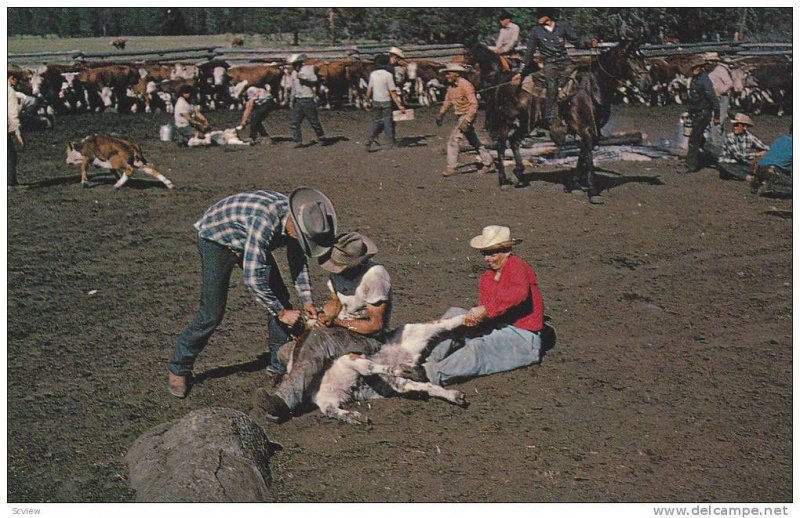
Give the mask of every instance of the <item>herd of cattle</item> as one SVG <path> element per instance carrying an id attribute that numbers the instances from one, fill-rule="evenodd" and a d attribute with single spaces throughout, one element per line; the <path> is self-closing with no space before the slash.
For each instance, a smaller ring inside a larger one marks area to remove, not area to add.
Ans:
<path id="1" fill-rule="evenodd" d="M 196 102 L 207 109 L 237 109 L 245 104 L 249 87 L 268 89 L 283 107 L 290 104 L 290 67 L 283 63 L 232 65 L 220 59 L 194 64 L 145 63 L 141 64 L 87 63 L 64 65 L 51 64 L 33 69 L 10 66 L 9 71 L 18 77 L 18 90 L 32 98 L 38 109 L 60 114 L 83 111 L 103 111 L 111 107 L 120 112 L 151 112 L 156 110 L 171 111 L 181 85 L 188 84 L 196 91 Z M 730 69 L 734 82 L 730 103 L 739 111 L 757 114 L 768 111 L 781 115 L 791 106 L 792 88 L 792 71 L 790 59 L 779 57 L 746 57 L 718 62 Z M 647 74 L 636 82 L 620 85 L 619 93 L 621 102 L 639 102 L 654 106 L 673 102 L 681 104 L 686 101 L 689 64 L 696 56 L 684 54 L 665 58 L 646 58 Z M 373 68 L 372 60 L 354 58 L 338 60 L 309 60 L 318 70 L 320 105 L 329 108 L 348 104 L 357 108 L 362 106 L 369 76 Z M 397 68 L 395 75 L 404 103 L 428 106 L 443 99 L 446 88 L 442 73 L 443 63 L 430 60 L 412 60 Z"/>

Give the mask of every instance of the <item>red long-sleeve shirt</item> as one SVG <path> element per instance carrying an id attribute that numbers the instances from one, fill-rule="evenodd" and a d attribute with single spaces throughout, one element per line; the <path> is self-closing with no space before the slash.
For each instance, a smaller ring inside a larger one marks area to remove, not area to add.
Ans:
<path id="1" fill-rule="evenodd" d="M 486 307 L 487 317 L 491 320 L 512 325 L 519 328 L 535 332 L 543 330 L 543 301 L 533 269 L 523 260 L 511 254 L 507 259 L 500 272 L 499 280 L 495 280 L 495 272 L 489 269 L 479 278 L 479 305 Z"/>

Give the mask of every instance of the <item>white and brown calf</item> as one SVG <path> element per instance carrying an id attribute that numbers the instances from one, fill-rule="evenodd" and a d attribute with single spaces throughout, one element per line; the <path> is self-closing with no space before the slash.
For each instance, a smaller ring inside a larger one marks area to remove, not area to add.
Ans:
<path id="1" fill-rule="evenodd" d="M 395 331 L 377 353 L 368 357 L 357 354 L 349 354 L 338 358 L 323 376 L 318 392 L 313 396 L 313 400 L 324 415 L 354 424 L 369 422 L 368 418 L 356 411 L 343 410 L 341 406 L 351 400 L 361 377 L 379 375 L 386 386 L 397 393 L 423 392 L 461 406 L 467 405 L 465 395 L 458 390 L 449 390 L 434 384 L 417 382 L 401 377 L 403 369 L 417 364 L 421 354 L 434 338 L 461 326 L 464 321 L 464 314 L 426 323 L 404 324 Z"/>
<path id="2" fill-rule="evenodd" d="M 88 187 L 87 168 L 90 163 L 103 168 L 113 170 L 120 176 L 114 187 L 118 188 L 125 184 L 137 168 L 159 180 L 170 190 L 174 187 L 171 181 L 165 177 L 155 168 L 147 164 L 139 144 L 103 134 L 93 134 L 78 142 L 72 142 L 67 145 L 67 151 L 66 163 L 71 164 L 81 164 L 81 187 Z"/>

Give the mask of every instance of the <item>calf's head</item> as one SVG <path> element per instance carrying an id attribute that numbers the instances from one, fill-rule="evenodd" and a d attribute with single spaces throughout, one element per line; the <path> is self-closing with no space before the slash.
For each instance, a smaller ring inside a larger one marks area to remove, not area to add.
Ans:
<path id="1" fill-rule="evenodd" d="M 80 164 L 84 158 L 80 151 L 80 143 L 76 142 L 71 142 L 67 144 L 66 153 L 66 164 Z"/>

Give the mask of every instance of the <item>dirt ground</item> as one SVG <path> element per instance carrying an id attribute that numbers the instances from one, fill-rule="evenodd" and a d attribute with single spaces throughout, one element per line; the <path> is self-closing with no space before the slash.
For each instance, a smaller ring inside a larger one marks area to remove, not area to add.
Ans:
<path id="1" fill-rule="evenodd" d="M 158 140 L 158 128 L 171 118 L 166 114 L 98 114 L 61 117 L 54 131 L 31 133 L 18 170 L 22 187 L 8 191 L 8 502 L 132 502 L 123 455 L 143 431 L 201 407 L 220 406 L 249 411 L 251 394 L 266 382 L 265 313 L 234 273 L 226 319 L 198 361 L 195 373 L 202 378 L 187 400 L 177 400 L 165 390 L 166 365 L 179 331 L 190 321 L 199 299 L 200 267 L 192 225 L 209 206 L 226 195 L 249 189 L 271 189 L 287 193 L 299 186 L 316 187 L 333 198 L 342 230 L 358 230 L 374 238 L 394 283 L 394 324 L 435 318 L 450 305 L 471 306 L 484 264 L 467 242 L 487 224 L 506 224 L 523 242 L 515 252 L 534 266 L 557 341 L 540 365 L 461 383 L 471 404 L 466 410 L 437 400 L 387 399 L 360 405 L 374 422 L 369 428 L 346 425 L 310 412 L 281 425 L 262 423 L 270 439 L 283 446 L 272 462 L 275 490 L 281 502 L 517 502 L 792 501 L 792 200 L 757 198 L 743 182 L 720 180 L 714 168 L 683 176 L 681 160 L 602 163 L 605 206 L 590 206 L 585 195 L 563 193 L 557 176 L 528 168 L 534 183 L 528 190 L 499 191 L 494 176 L 469 174 L 443 179 L 444 146 L 453 118 L 437 129 L 431 111 L 419 110 L 415 121 L 398 125 L 405 147 L 367 154 L 363 142 L 370 115 L 345 109 L 320 115 L 329 135 L 347 137 L 331 146 L 293 149 L 290 142 L 239 148 L 181 149 Z M 65 165 L 65 144 L 93 132 L 114 132 L 140 141 L 149 160 L 177 185 L 172 192 L 146 176 L 135 176 L 121 191 L 112 189 L 114 178 L 97 170 L 93 189 L 80 189 L 78 167 Z M 672 137 L 680 108 L 614 107 L 614 129 L 639 129 L 653 142 Z M 754 132 L 768 142 L 789 127 L 790 119 L 760 115 Z M 274 135 L 289 135 L 288 111 L 274 112 L 266 122 Z M 324 301 L 324 272 L 312 264 L 315 300 Z M 232 127 L 240 113 L 211 113 L 217 126 Z"/>

